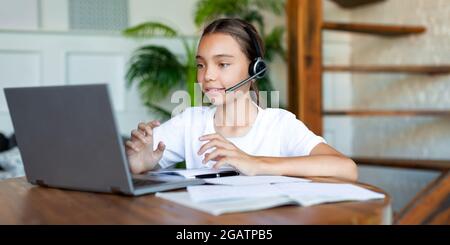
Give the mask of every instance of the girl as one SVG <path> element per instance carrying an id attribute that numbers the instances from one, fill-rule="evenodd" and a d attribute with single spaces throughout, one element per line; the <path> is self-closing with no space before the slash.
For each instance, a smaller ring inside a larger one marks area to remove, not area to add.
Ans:
<path id="1" fill-rule="evenodd" d="M 353 181 L 357 180 L 357 168 L 354 162 L 326 144 L 324 140 L 310 131 L 302 122 L 296 119 L 295 115 L 285 110 L 272 108 L 262 109 L 252 100 L 251 91 L 257 91 L 254 78 L 229 94 L 225 89 L 230 88 L 248 77 L 250 69 L 255 65 L 252 61 L 263 54 L 261 39 L 253 26 L 245 21 L 227 18 L 214 21 L 205 28 L 199 43 L 196 57 L 198 70 L 197 79 L 203 91 L 212 103 L 211 107 L 191 107 L 161 125 L 158 121 L 139 124 L 137 129 L 131 132 L 131 139 L 126 142 L 126 150 L 132 172 L 137 174 L 160 167 L 165 168 L 184 160 L 187 168 L 200 168 L 204 164 L 216 168 L 226 165 L 230 165 L 245 175 L 327 176 L 347 179 Z M 159 142 L 155 146 L 152 142 Z"/>

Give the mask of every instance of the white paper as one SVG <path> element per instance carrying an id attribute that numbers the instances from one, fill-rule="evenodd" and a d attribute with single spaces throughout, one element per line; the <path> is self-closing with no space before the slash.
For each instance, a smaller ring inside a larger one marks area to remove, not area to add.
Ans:
<path id="1" fill-rule="evenodd" d="M 308 182 L 311 180 L 300 178 L 281 176 L 229 176 L 231 177 L 210 178 L 204 179 L 206 183 L 218 185 L 228 185 L 235 186 L 248 185 L 265 184 L 280 183 L 303 182 Z"/>
<path id="2" fill-rule="evenodd" d="M 215 202 L 227 200 L 232 200 L 250 198 L 260 198 L 265 197 L 284 196 L 273 185 L 267 184 L 261 185 L 236 186 L 214 185 L 188 186 L 187 189 L 189 193 L 190 197 L 192 201 L 197 203 L 204 202 Z"/>
<path id="3" fill-rule="evenodd" d="M 309 206 L 323 203 L 347 201 L 364 201 L 374 199 L 381 199 L 385 197 L 384 194 L 375 192 L 355 185 L 349 184 L 327 183 L 286 183 L 274 184 L 274 187 L 281 193 L 291 198 L 303 206 Z"/>
<path id="4" fill-rule="evenodd" d="M 219 202 L 214 202 L 196 203 L 192 201 L 188 193 L 189 192 L 163 192 L 165 193 L 157 192 L 156 196 L 185 206 L 205 212 L 214 215 L 218 215 L 226 213 L 242 212 L 266 209 L 289 204 L 296 204 L 290 198 L 282 196 L 274 197 L 249 198 L 229 200 L 223 200 Z"/>

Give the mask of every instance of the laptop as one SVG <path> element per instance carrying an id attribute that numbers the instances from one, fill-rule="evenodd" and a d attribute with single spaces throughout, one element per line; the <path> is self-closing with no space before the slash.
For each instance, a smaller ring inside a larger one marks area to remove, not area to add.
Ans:
<path id="1" fill-rule="evenodd" d="M 118 132 L 109 97 L 107 84 L 94 84 L 92 85 L 80 85 L 8 88 L 4 89 L 8 106 L 12 120 L 18 146 L 20 150 L 27 180 L 31 183 L 36 185 L 74 190 L 122 194 L 135 196 L 162 191 L 183 188 L 190 185 L 196 185 L 205 183 L 200 179 L 187 179 L 183 177 L 158 175 L 131 175 L 122 139 Z"/>

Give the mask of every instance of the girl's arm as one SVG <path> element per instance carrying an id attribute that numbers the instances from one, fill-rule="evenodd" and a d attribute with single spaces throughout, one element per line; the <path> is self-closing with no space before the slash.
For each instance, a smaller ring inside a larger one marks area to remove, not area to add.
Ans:
<path id="1" fill-rule="evenodd" d="M 256 161 L 258 166 L 255 170 L 257 174 L 283 175 L 296 176 L 318 176 L 335 177 L 347 179 L 353 181 L 357 180 L 358 173 L 356 164 L 351 159 L 346 157 L 328 145 L 323 143 L 321 143 L 314 147 L 309 156 L 293 157 L 256 157 Z"/>
<path id="2" fill-rule="evenodd" d="M 346 157 L 325 143 L 321 143 L 314 147 L 309 156 L 293 157 L 270 157 L 252 156 L 242 151 L 229 141 L 219 134 L 211 134 L 200 137 L 200 141 L 209 141 L 201 147 L 198 153 L 200 155 L 204 153 L 207 149 L 215 147 L 216 149 L 210 153 L 206 153 L 203 162 L 204 164 L 211 160 L 217 161 L 213 168 L 218 168 L 226 164 L 233 166 L 244 174 L 249 175 L 282 175 L 293 176 L 310 177 L 314 176 L 319 177 L 334 177 L 347 179 L 353 181 L 357 181 L 357 168 L 355 163 L 350 159 Z"/>

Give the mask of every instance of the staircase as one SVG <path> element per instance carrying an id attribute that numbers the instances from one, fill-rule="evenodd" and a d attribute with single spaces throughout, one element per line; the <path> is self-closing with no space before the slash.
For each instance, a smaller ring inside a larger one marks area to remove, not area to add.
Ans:
<path id="1" fill-rule="evenodd" d="M 359 65 L 355 64 L 349 65 L 340 65 L 324 66 L 322 59 L 322 32 L 328 30 L 379 36 L 390 38 L 396 38 L 411 35 L 426 35 L 427 30 L 425 26 L 346 23 L 328 22 L 323 20 L 322 0 L 288 0 L 286 9 L 288 17 L 288 50 L 290 55 L 288 69 L 288 98 L 290 109 L 316 134 L 322 135 L 323 125 L 323 117 L 328 116 L 370 117 L 377 116 L 402 117 L 422 116 L 450 117 L 450 110 L 420 110 L 416 109 L 400 110 L 322 110 L 322 72 L 380 73 L 403 73 L 434 76 L 450 74 L 450 65 Z M 358 157 L 352 157 L 358 164 L 413 169 L 423 169 L 440 171 L 441 175 L 421 192 L 396 218 L 396 224 L 417 224 L 439 222 L 450 223 L 450 207 L 445 206 L 450 200 L 450 177 L 449 172 L 450 160 L 435 161 L 429 160 L 403 159 L 393 159 Z M 378 4 L 387 0 L 329 0 L 336 3 L 341 7 L 351 9 L 366 5 Z"/>

